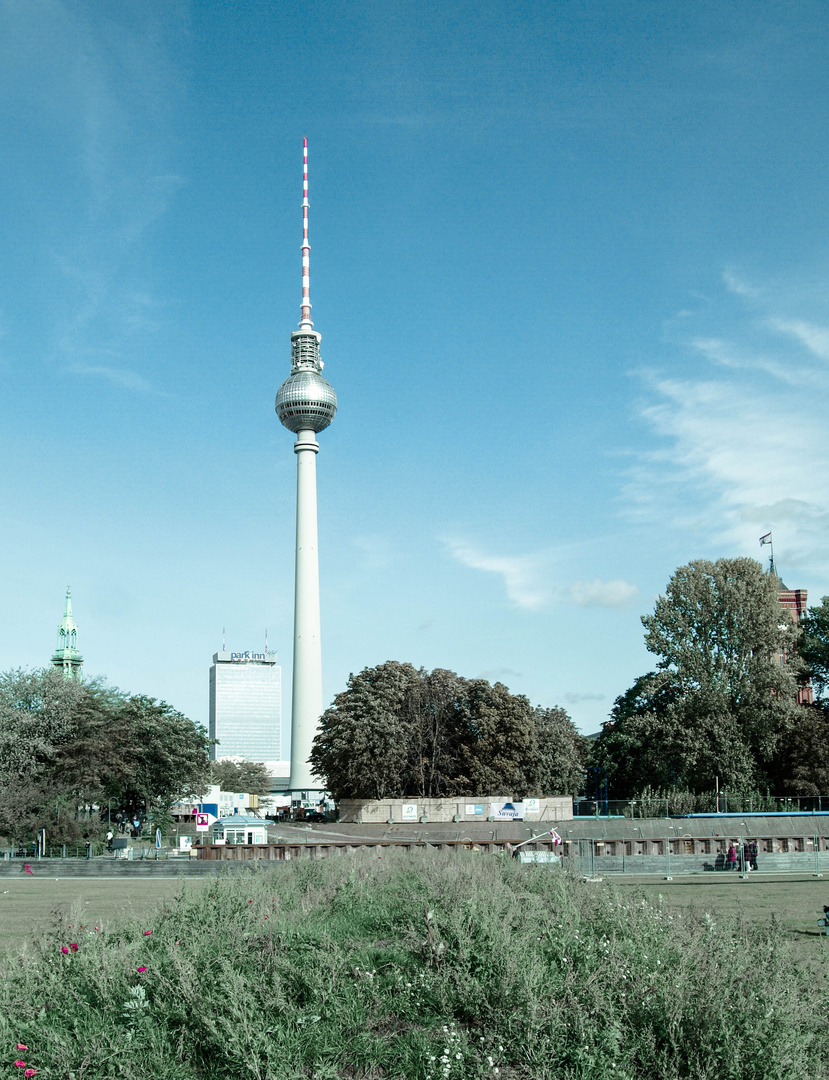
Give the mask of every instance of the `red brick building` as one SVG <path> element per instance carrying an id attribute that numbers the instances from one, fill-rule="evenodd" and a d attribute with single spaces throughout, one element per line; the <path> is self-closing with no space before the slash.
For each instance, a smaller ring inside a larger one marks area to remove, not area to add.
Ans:
<path id="1" fill-rule="evenodd" d="M 778 598 L 780 605 L 789 612 L 795 623 L 799 626 L 802 616 L 807 610 L 807 589 L 788 589 L 778 577 Z M 812 704 L 814 699 L 811 684 L 807 683 L 798 690 L 797 700 L 798 704 Z M 783 656 L 781 661 L 785 662 L 787 657 Z"/>

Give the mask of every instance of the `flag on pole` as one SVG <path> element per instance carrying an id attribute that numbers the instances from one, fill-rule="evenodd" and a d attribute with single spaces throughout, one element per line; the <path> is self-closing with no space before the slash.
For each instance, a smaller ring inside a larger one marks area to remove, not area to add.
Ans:
<path id="1" fill-rule="evenodd" d="M 771 531 L 763 536 L 759 540 L 760 546 L 764 546 L 766 544 L 772 544 L 772 536 Z"/>

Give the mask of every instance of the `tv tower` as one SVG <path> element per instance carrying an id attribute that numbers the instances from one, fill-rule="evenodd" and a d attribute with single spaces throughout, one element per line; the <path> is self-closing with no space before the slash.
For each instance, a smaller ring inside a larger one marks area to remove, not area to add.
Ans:
<path id="1" fill-rule="evenodd" d="M 321 376 L 323 365 L 319 353 L 321 335 L 312 328 L 310 294 L 310 265 L 307 139 L 304 139 L 302 212 L 303 216 L 301 317 L 298 330 L 291 333 L 291 374 L 277 391 L 275 409 L 280 422 L 296 435 L 294 450 L 297 456 L 297 497 L 291 755 L 290 789 L 293 793 L 319 791 L 324 787 L 322 780 L 314 776 L 308 761 L 313 741 L 323 709 L 322 690 L 316 479 L 316 455 L 320 447 L 315 436 L 330 424 L 338 410 L 335 389 Z"/>

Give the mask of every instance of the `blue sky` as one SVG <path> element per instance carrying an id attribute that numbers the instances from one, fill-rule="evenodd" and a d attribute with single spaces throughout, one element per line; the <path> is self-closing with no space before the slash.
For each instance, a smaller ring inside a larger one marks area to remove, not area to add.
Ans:
<path id="1" fill-rule="evenodd" d="M 312 312 L 340 412 L 321 440 L 318 468 L 325 701 L 343 688 L 349 673 L 391 658 L 500 681 L 539 704 L 565 706 L 583 731 L 595 731 L 619 694 L 652 665 L 639 623 L 677 566 L 699 557 L 761 556 L 757 538 L 772 528 L 778 565 L 787 586 L 807 588 L 814 604 L 829 591 L 829 378 L 829 207 L 826 158 L 828 21 L 824 4 L 608 2 L 317 3 L 0 0 L 0 108 L 4 165 L 0 173 L 0 372 L 2 376 L 4 607 L 0 638 L 3 668 L 46 663 L 69 582 L 87 674 L 163 699 L 206 723 L 208 666 L 226 628 L 228 649 L 277 648 L 290 697 L 295 466 L 291 435 L 277 423 L 272 399 L 289 370 L 289 335 L 299 322 L 302 137 L 309 137 Z"/>

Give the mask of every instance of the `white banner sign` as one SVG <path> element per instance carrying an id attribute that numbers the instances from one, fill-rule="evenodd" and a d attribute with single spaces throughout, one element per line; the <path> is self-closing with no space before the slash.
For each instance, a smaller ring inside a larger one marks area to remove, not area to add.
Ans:
<path id="1" fill-rule="evenodd" d="M 525 806 L 523 802 L 492 802 L 490 805 L 490 817 L 496 820 L 512 820 L 523 819 L 525 814 Z"/>

